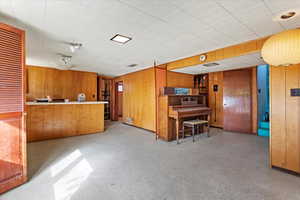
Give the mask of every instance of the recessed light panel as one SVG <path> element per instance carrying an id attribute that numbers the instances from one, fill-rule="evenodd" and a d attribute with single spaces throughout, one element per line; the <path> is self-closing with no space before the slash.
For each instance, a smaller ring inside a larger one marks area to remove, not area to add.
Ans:
<path id="1" fill-rule="evenodd" d="M 116 35 L 112 38 L 111 39 L 112 41 L 117 42 L 123 44 L 124 44 L 131 40 L 132 38 L 118 34 Z"/>

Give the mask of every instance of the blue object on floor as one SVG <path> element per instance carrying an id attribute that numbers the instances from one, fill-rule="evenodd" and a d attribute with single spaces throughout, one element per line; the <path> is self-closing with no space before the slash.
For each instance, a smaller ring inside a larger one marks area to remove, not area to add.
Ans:
<path id="1" fill-rule="evenodd" d="M 260 120 L 259 127 L 260 128 L 269 129 L 269 122 L 261 121 Z"/>
<path id="2" fill-rule="evenodd" d="M 269 122 L 261 121 L 259 123 L 258 135 L 261 136 L 265 137 L 269 137 Z"/>
<path id="3" fill-rule="evenodd" d="M 265 129 L 259 128 L 258 131 L 258 135 L 261 136 L 265 137 L 269 137 L 269 129 Z"/>

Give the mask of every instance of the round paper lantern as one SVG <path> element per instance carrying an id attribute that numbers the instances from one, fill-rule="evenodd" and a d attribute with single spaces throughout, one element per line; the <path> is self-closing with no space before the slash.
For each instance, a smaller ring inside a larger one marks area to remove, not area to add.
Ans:
<path id="1" fill-rule="evenodd" d="M 286 66 L 300 63 L 300 29 L 295 29 L 291 30 L 288 30 L 272 36 L 264 43 L 262 50 L 262 56 L 265 61 L 269 64 L 275 66 Z"/>

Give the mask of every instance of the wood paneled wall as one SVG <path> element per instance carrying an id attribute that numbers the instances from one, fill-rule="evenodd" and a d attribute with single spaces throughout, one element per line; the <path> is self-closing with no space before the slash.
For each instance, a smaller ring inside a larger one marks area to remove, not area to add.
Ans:
<path id="1" fill-rule="evenodd" d="M 286 67 L 270 67 L 270 96 L 271 118 L 270 154 L 271 166 L 274 166 L 286 169 L 300 173 L 300 103 L 300 97 L 292 97 L 290 91 L 293 88 L 300 88 L 300 64 Z"/>
<path id="2" fill-rule="evenodd" d="M 77 95 L 84 92 L 88 101 L 97 101 L 97 74 L 95 73 L 78 71 L 64 70 L 60 70 L 52 68 L 39 67 L 35 66 L 27 66 L 27 101 L 32 101 L 36 98 L 42 98 L 48 96 L 52 98 L 66 98 L 72 101 L 77 100 Z"/>
<path id="3" fill-rule="evenodd" d="M 143 70 L 136 72 L 127 74 L 114 79 L 114 83 L 119 81 L 123 81 L 123 121 L 138 127 L 153 131 L 156 131 L 156 99 L 155 76 L 155 68 L 148 68 L 150 69 Z M 132 123 L 129 122 L 128 118 L 132 118 Z"/>
<path id="4" fill-rule="evenodd" d="M 211 119 L 211 125 L 213 126 L 222 128 L 223 126 L 223 72 L 212 72 L 214 73 L 209 73 L 209 106 L 212 110 Z M 214 85 L 218 85 L 218 92 L 214 91 Z"/>
<path id="5" fill-rule="evenodd" d="M 190 74 L 180 73 L 177 72 L 167 71 L 167 87 L 171 87 L 186 88 L 193 88 L 194 86 L 194 76 Z"/>

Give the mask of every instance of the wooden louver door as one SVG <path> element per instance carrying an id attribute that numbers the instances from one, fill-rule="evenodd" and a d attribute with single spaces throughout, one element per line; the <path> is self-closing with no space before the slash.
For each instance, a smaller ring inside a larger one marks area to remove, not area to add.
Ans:
<path id="1" fill-rule="evenodd" d="M 243 69 L 239 70 L 224 71 L 223 75 L 223 88 L 224 120 L 224 124 L 223 126 L 224 130 L 245 133 L 252 133 L 252 103 L 251 98 L 252 100 L 251 87 L 251 69 Z"/>
<path id="2" fill-rule="evenodd" d="M 4 24 L 0 23 L 0 194 L 25 182 L 27 177 L 26 176 L 27 172 L 26 165 L 26 138 L 24 124 L 24 32 L 20 30 Z"/>

